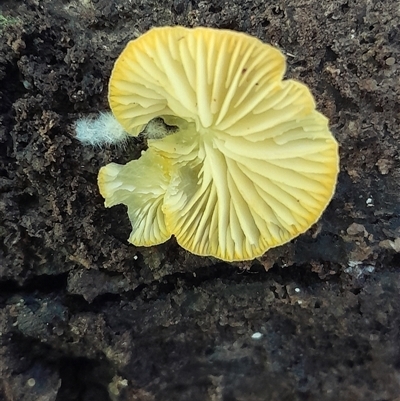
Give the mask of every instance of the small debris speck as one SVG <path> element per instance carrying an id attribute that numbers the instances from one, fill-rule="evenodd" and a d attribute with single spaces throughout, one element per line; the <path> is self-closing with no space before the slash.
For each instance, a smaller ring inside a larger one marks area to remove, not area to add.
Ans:
<path id="1" fill-rule="evenodd" d="M 252 334 L 251 338 L 254 339 L 258 340 L 259 339 L 262 337 L 262 333 L 258 332 L 256 332 Z"/>
<path id="2" fill-rule="evenodd" d="M 390 66 L 394 65 L 396 60 L 395 59 L 394 57 L 391 57 L 387 58 L 385 62 L 386 64 L 386 65 Z"/>
<path id="3" fill-rule="evenodd" d="M 34 378 L 30 378 L 29 380 L 28 378 L 27 385 L 30 387 L 34 387 L 36 383 L 36 382 Z"/>
<path id="4" fill-rule="evenodd" d="M 347 234 L 353 236 L 361 234 L 365 235 L 366 234 L 366 230 L 364 226 L 361 224 L 356 223 L 352 223 L 346 230 Z"/>

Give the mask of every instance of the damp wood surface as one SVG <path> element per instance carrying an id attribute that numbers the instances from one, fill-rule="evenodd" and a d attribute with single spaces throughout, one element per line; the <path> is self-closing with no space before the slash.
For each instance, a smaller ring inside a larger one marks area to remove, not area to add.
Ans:
<path id="1" fill-rule="evenodd" d="M 160 1 L 124 0 L 72 1 L 64 0 L 6 0 L 0 7 L 0 400 L 95 401 L 304 401 L 356 400 L 400 401 L 400 163 L 399 159 L 400 127 L 400 10 L 394 1 L 336 0 L 240 0 L 224 1 L 170 0 Z M 78 118 L 108 110 L 107 87 L 112 65 L 128 41 L 157 25 L 207 26 L 246 32 L 281 49 L 287 58 L 287 78 L 299 79 L 311 88 L 319 110 L 329 118 L 331 129 L 340 144 L 341 168 L 335 196 L 319 222 L 291 243 L 275 248 L 256 261 L 230 264 L 188 254 L 172 240 L 157 247 L 136 248 L 126 242 L 131 228 L 123 205 L 105 210 L 97 185 L 98 168 L 112 162 L 124 163 L 139 156 L 145 145 L 141 140 L 131 140 L 125 148 L 86 148 L 74 138 L 73 124 Z"/>

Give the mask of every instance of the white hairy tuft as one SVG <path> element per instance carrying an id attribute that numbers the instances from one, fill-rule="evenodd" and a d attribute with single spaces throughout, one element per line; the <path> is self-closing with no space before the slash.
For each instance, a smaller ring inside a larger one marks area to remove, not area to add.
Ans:
<path id="1" fill-rule="evenodd" d="M 96 118 L 83 118 L 76 121 L 75 126 L 76 138 L 85 145 L 99 146 L 100 147 L 104 145 L 124 145 L 127 141 L 129 135 L 114 117 L 112 113 L 108 112 L 109 113 L 102 113 Z"/>

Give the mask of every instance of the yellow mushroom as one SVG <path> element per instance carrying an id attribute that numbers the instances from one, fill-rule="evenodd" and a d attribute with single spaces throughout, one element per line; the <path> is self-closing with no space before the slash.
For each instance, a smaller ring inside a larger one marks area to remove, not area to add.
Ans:
<path id="1" fill-rule="evenodd" d="M 135 136 L 142 132 L 150 121 L 160 116 L 166 125 L 178 127 L 175 131 L 161 130 L 161 138 L 148 140 L 148 148 L 139 159 L 122 166 L 111 163 L 100 170 L 98 182 L 107 207 L 122 203 L 126 205 L 133 230 L 129 240 L 132 244 L 149 246 L 164 242 L 173 234 L 182 247 L 197 255 L 210 255 L 226 261 L 248 260 L 262 255 L 270 248 L 287 242 L 305 231 L 318 220 L 334 193 L 338 171 L 338 145 L 328 128 L 328 120 L 316 110 L 312 95 L 306 86 L 294 80 L 283 80 L 286 59 L 279 50 L 243 33 L 205 28 L 162 27 L 153 29 L 129 43 L 116 62 L 109 82 L 109 102 L 114 116 L 129 134 Z"/>

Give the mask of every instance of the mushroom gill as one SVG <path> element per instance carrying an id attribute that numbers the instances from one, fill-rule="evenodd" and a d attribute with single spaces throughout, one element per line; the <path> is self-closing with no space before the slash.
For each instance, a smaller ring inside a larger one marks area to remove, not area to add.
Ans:
<path id="1" fill-rule="evenodd" d="M 159 139 L 148 139 L 148 148 L 139 159 L 122 166 L 111 163 L 100 170 L 98 182 L 107 207 L 120 203 L 127 205 L 132 231 L 129 241 L 136 245 L 156 245 L 174 235 L 181 246 L 197 255 L 211 255 L 227 261 L 247 260 L 260 256 L 270 248 L 287 242 L 306 230 L 319 219 L 334 193 L 338 171 L 338 145 L 328 128 L 328 120 L 316 110 L 312 95 L 306 86 L 294 80 L 283 80 L 286 60 L 280 51 L 248 35 L 231 31 L 202 28 L 165 27 L 153 29 L 127 45 L 115 64 L 109 84 L 109 101 L 114 116 L 129 134 L 135 136 L 142 132 L 151 119 L 160 118 L 168 125 L 176 126 L 177 130 Z"/>

